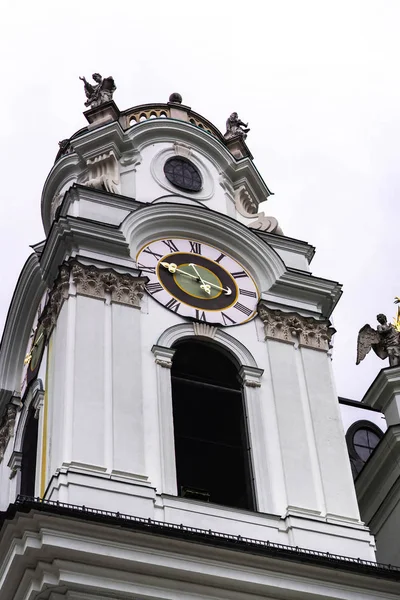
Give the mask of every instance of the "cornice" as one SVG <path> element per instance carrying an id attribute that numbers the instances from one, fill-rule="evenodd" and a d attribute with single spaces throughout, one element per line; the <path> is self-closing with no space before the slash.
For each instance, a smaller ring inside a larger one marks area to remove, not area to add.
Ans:
<path id="1" fill-rule="evenodd" d="M 18 379 L 22 366 L 32 322 L 40 300 L 46 289 L 42 276 L 37 253 L 32 253 L 26 262 L 22 270 L 15 288 L 7 316 L 0 346 L 0 415 L 3 412 L 5 405 L 10 399 L 16 389 L 20 389 Z"/>
<path id="2" fill-rule="evenodd" d="M 400 393 L 400 367 L 386 367 L 388 368 L 381 369 L 362 399 L 361 403 L 380 411 L 380 412 L 384 412 L 393 396 Z"/>
<path id="3" fill-rule="evenodd" d="M 22 564 L 20 575 L 17 579 L 5 576 L 7 597 L 14 597 L 16 588 L 24 592 L 31 589 L 32 581 L 39 585 L 34 588 L 43 592 L 49 580 L 45 575 L 54 575 L 50 583 L 74 582 L 76 573 L 81 586 L 87 585 L 84 591 L 93 592 L 93 577 L 86 579 L 82 576 L 89 570 L 77 560 L 71 564 L 71 556 L 79 557 L 84 541 L 92 575 L 98 575 L 98 589 L 109 595 L 116 595 L 115 578 L 103 577 L 105 566 L 112 572 L 126 573 L 121 580 L 130 583 L 130 589 L 140 596 L 140 588 L 134 587 L 138 577 L 152 598 L 158 594 L 159 577 L 167 577 L 169 581 L 184 581 L 189 591 L 198 593 L 200 582 L 203 587 L 202 597 L 208 599 L 215 596 L 211 592 L 220 586 L 223 576 L 225 589 L 236 597 L 253 595 L 255 588 L 260 597 L 281 597 L 283 578 L 286 590 L 292 590 L 292 597 L 305 598 L 312 592 L 320 598 L 337 598 L 373 600 L 380 597 L 392 600 L 398 597 L 400 576 L 399 569 L 359 559 L 248 538 L 244 535 L 235 535 L 147 519 L 83 507 L 70 506 L 61 502 L 36 501 L 19 497 L 16 503 L 10 506 L 4 514 L 0 551 L 6 576 L 17 568 L 16 561 Z M 58 559 L 50 564 L 44 560 L 50 551 Z M 24 566 L 29 555 L 30 570 L 24 571 Z M 105 557 L 104 548 L 109 550 Z"/>
<path id="4" fill-rule="evenodd" d="M 305 257 L 308 263 L 310 264 L 315 254 L 315 247 L 304 241 L 273 233 L 263 232 L 256 229 L 256 234 L 262 239 L 271 245 L 272 247 L 297 253 Z"/>
<path id="5" fill-rule="evenodd" d="M 288 309 L 292 307 L 306 315 L 315 316 L 321 315 L 325 318 L 329 318 L 338 302 L 342 294 L 342 287 L 339 283 L 329 280 L 316 277 L 306 272 L 298 271 L 286 270 L 276 283 L 262 296 L 271 308 L 276 308 L 284 306 Z M 282 298 L 288 299 L 289 303 L 282 302 Z M 310 311 L 310 303 L 314 305 L 314 309 Z"/>
<path id="6" fill-rule="evenodd" d="M 41 257 L 41 265 L 44 278 L 50 286 L 57 274 L 59 265 L 69 258 L 85 253 L 101 253 L 105 264 L 112 262 L 113 266 L 119 262 L 125 266 L 135 270 L 134 263 L 131 258 L 129 248 L 124 236 L 118 228 L 96 222 L 68 216 L 59 218 L 53 225 Z"/>
<path id="7" fill-rule="evenodd" d="M 121 208 L 130 211 L 140 208 L 143 204 L 130 197 L 108 192 L 103 190 L 95 189 L 87 187 L 87 186 L 75 183 L 69 189 L 65 194 L 60 209 L 59 216 L 63 216 L 66 217 L 71 204 L 77 201 L 81 201 L 86 200 L 97 204 L 104 205 L 116 208 Z"/>

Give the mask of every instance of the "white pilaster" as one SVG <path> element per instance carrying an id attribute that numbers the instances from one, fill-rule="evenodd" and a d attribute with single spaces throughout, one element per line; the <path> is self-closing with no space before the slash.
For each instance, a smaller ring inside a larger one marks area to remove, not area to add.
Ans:
<path id="1" fill-rule="evenodd" d="M 161 493 L 177 495 L 176 471 L 173 420 L 172 399 L 171 374 L 172 360 L 175 350 L 173 349 L 155 345 L 152 349 L 155 359 L 157 375 L 158 419 L 160 443 L 160 466 L 162 486 Z"/>

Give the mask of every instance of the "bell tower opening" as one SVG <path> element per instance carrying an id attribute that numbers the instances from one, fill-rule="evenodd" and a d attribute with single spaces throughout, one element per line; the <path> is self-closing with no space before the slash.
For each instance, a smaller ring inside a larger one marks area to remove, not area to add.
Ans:
<path id="1" fill-rule="evenodd" d="M 255 506 L 250 451 L 250 445 L 243 391 L 237 367 L 231 358 L 216 345 L 202 341 L 191 340 L 177 343 L 172 366 L 172 391 L 175 449 L 178 495 L 185 497 L 232 507 L 254 510 Z"/>
<path id="2" fill-rule="evenodd" d="M 24 496 L 34 497 L 35 493 L 36 458 L 37 456 L 38 429 L 38 421 L 35 417 L 35 410 L 33 406 L 29 406 L 23 441 L 22 450 L 21 479 L 20 494 Z"/>

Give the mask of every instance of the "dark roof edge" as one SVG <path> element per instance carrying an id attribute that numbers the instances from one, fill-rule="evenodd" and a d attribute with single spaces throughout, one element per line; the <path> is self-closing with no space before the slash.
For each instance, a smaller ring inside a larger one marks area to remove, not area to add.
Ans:
<path id="1" fill-rule="evenodd" d="M 0 529 L 5 521 L 13 519 L 18 512 L 27 513 L 33 510 L 40 511 L 61 516 L 83 519 L 87 521 L 130 529 L 135 531 L 170 537 L 224 548 L 244 552 L 266 556 L 273 558 L 328 567 L 391 580 L 400 581 L 400 567 L 396 567 L 329 553 L 325 553 L 308 549 L 290 546 L 228 534 L 147 519 L 129 515 L 52 501 L 37 499 L 18 495 L 16 502 L 10 505 L 6 511 L 0 512 Z"/>
<path id="2" fill-rule="evenodd" d="M 368 410 L 381 413 L 379 409 L 371 407 L 365 404 L 360 401 L 356 401 L 354 400 L 341 397 L 337 397 L 340 404 L 344 404 L 347 405 L 352 406 L 366 410 Z"/>

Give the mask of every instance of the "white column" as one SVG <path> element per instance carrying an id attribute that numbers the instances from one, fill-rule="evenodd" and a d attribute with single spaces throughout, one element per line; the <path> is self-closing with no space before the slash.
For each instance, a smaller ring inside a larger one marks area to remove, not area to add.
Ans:
<path id="1" fill-rule="evenodd" d="M 161 493 L 173 495 L 177 495 L 176 471 L 172 399 L 171 373 L 172 361 L 175 350 L 170 348 L 166 348 L 161 346 L 153 346 L 152 351 L 155 357 L 157 382 L 158 410 L 159 440 L 160 438 L 160 467 L 162 487 Z"/>

